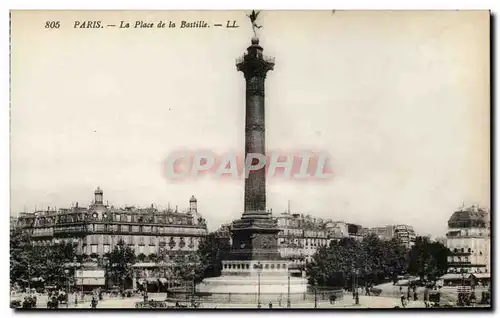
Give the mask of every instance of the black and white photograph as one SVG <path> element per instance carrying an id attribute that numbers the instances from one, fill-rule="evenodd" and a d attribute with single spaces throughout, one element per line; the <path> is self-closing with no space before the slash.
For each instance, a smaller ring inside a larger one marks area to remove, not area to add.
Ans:
<path id="1" fill-rule="evenodd" d="M 112 10 L 10 10 L 10 307 L 15 309 L 76 310 L 124 309 L 195 310 L 247 309 L 257 311 L 371 309 L 432 311 L 459 308 L 470 310 L 492 310 L 491 143 L 490 33 L 492 16 L 489 10 L 289 10 L 247 10 L 222 11 Z"/>

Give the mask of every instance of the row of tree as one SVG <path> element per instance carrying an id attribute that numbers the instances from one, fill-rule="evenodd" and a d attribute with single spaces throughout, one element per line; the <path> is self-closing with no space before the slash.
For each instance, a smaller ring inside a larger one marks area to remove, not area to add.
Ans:
<path id="1" fill-rule="evenodd" d="M 415 245 L 409 250 L 398 239 L 386 240 L 380 240 L 376 235 L 371 235 L 358 242 L 351 238 L 344 238 L 338 241 L 332 241 L 330 245 L 318 249 L 313 257 L 313 261 L 307 264 L 306 269 L 307 276 L 310 284 L 318 286 L 331 286 L 351 288 L 354 283 L 361 286 L 378 284 L 397 279 L 397 276 L 407 274 L 414 275 L 429 281 L 435 281 L 447 271 L 447 265 L 448 248 L 437 242 L 430 242 L 427 238 L 417 237 Z"/>
<path id="2" fill-rule="evenodd" d="M 35 246 L 30 242 L 30 238 L 20 230 L 15 230 L 11 232 L 10 247 L 10 271 L 11 285 L 16 285 L 22 288 L 37 286 L 37 280 L 40 285 L 48 285 L 60 287 L 67 286 L 68 279 L 74 276 L 74 268 L 67 265 L 75 261 L 82 262 L 89 258 L 95 259 L 106 269 L 107 277 L 117 285 L 123 287 L 127 280 L 131 280 L 133 276 L 133 264 L 145 259 L 144 255 L 136 255 L 133 249 L 122 241 L 118 242 L 111 252 L 104 254 L 101 258 L 97 255 L 77 255 L 74 244 L 60 243 L 48 246 Z M 166 266 L 159 266 L 157 270 L 164 271 L 160 276 L 174 277 L 178 280 L 199 282 L 206 277 L 220 276 L 222 265 L 222 260 L 226 257 L 230 247 L 228 238 L 222 238 L 216 233 L 211 233 L 201 242 L 197 251 L 180 253 L 166 249 L 160 249 L 158 253 L 148 259 L 156 263 L 167 263 Z"/>
<path id="3" fill-rule="evenodd" d="M 410 274 L 434 281 L 446 272 L 448 249 L 438 242 L 431 242 L 424 238 L 418 237 L 414 246 L 409 250 L 396 239 L 385 241 L 372 234 L 360 242 L 350 238 L 334 241 L 328 246 L 320 247 L 313 256 L 313 261 L 307 264 L 306 271 L 310 284 L 320 286 L 334 286 L 351 287 L 354 279 L 358 285 L 377 284 L 395 279 L 399 275 Z M 31 280 L 41 277 L 46 285 L 64 286 L 67 282 L 68 277 L 74 275 L 73 270 L 65 265 L 77 258 L 80 262 L 83 258 L 77 256 L 73 245 L 62 243 L 49 246 L 33 246 L 23 232 L 16 231 L 11 233 L 10 262 L 11 283 L 24 287 L 31 285 Z M 222 262 L 228 255 L 230 248 L 230 239 L 215 232 L 209 234 L 201 242 L 197 251 L 188 253 L 176 253 L 162 248 L 151 260 L 157 263 L 167 262 L 168 266 L 159 266 L 157 270 L 166 271 L 159 276 L 174 277 L 179 280 L 201 282 L 204 278 L 221 276 Z M 133 275 L 133 263 L 141 260 L 128 245 L 120 241 L 110 253 L 105 254 L 99 260 L 106 269 L 107 276 L 116 284 L 123 287 L 126 280 L 131 280 Z"/>
<path id="4" fill-rule="evenodd" d="M 50 246 L 33 246 L 30 241 L 28 236 L 19 231 L 15 231 L 11 233 L 10 248 L 10 275 L 11 285 L 17 285 L 24 288 L 35 285 L 43 282 L 44 285 L 65 286 L 69 277 L 75 274 L 72 269 L 65 265 L 73 260 L 75 256 L 75 250 L 71 244 L 61 243 Z"/>

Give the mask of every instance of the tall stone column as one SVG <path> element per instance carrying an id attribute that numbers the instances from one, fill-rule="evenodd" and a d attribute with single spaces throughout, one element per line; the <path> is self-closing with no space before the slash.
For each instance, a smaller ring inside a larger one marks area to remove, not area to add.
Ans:
<path id="1" fill-rule="evenodd" d="M 244 208 L 241 220 L 234 221 L 232 227 L 232 250 L 230 258 L 234 260 L 276 260 L 280 258 L 277 246 L 277 234 L 279 230 L 271 216 L 266 210 L 266 183 L 265 168 L 255 171 L 250 171 L 249 177 L 245 179 Z M 236 62 L 237 70 L 243 72 L 246 81 L 245 130 L 245 155 L 252 154 L 260 154 L 266 157 L 265 132 L 265 81 L 267 73 L 274 68 L 274 59 L 263 55 L 263 49 L 259 44 L 259 38 L 253 37 L 245 55 Z"/>
<path id="2" fill-rule="evenodd" d="M 274 59 L 263 56 L 263 49 L 259 44 L 259 39 L 255 37 L 251 41 L 251 46 L 247 48 L 247 52 L 241 60 L 237 64 L 237 69 L 243 73 L 246 81 L 246 107 L 245 130 L 245 156 L 252 153 L 266 156 L 265 133 L 265 79 L 268 71 L 273 70 L 274 66 Z M 251 171 L 249 175 L 245 180 L 244 209 L 244 215 L 266 214 L 266 182 L 265 169 L 261 169 L 257 171 Z"/>

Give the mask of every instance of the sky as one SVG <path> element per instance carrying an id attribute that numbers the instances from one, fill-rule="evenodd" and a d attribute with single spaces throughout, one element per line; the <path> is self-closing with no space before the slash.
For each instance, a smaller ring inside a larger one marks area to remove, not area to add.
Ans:
<path id="1" fill-rule="evenodd" d="M 267 180 L 267 204 L 275 215 L 286 210 L 289 199 L 292 212 L 360 224 L 366 227 L 400 224 L 412 225 L 422 235 L 445 236 L 447 219 L 463 203 L 490 207 L 490 150 L 489 13 L 485 11 L 429 11 L 407 12 L 373 11 L 267 11 L 261 13 L 259 35 L 265 54 L 276 58 L 275 69 L 268 73 L 266 81 L 266 141 L 268 150 L 315 150 L 329 153 L 334 176 L 328 181 Z M 208 149 L 216 153 L 244 150 L 245 86 L 243 74 L 235 69 L 235 59 L 244 53 L 253 35 L 249 21 L 243 11 L 157 12 L 110 11 L 66 12 L 37 11 L 12 13 L 11 51 L 11 215 L 40 208 L 90 204 L 96 186 L 104 190 L 104 200 L 116 206 L 134 205 L 187 208 L 190 195 L 196 196 L 200 213 L 206 218 L 211 229 L 240 217 L 243 212 L 243 181 L 226 181 L 208 177 L 181 182 L 168 181 L 162 174 L 162 164 L 169 154 L 180 149 Z M 73 28 L 75 21 L 99 21 L 104 25 L 141 21 L 147 22 L 174 21 L 178 27 L 161 29 Z M 181 20 L 189 22 L 205 20 L 212 28 L 179 29 Z M 44 29 L 46 21 L 60 21 L 60 29 Z M 213 27 L 215 23 L 225 24 L 235 21 L 239 28 Z"/>

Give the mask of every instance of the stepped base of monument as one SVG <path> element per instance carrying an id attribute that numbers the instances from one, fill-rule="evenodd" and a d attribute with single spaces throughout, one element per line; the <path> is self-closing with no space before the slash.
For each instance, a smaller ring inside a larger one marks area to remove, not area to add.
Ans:
<path id="1" fill-rule="evenodd" d="M 307 279 L 300 277 L 290 276 L 289 262 L 282 260 L 264 260 L 260 261 L 256 260 L 230 260 L 222 262 L 223 268 L 221 277 L 208 278 L 198 285 L 197 290 L 201 292 L 218 293 L 229 293 L 254 294 L 259 292 L 260 287 L 260 294 L 270 293 L 274 294 L 287 293 L 305 293 L 307 290 Z"/>
<path id="2" fill-rule="evenodd" d="M 254 295 L 259 292 L 259 284 L 260 286 L 260 294 L 287 294 L 289 290 L 291 293 L 303 293 L 307 292 L 307 278 L 290 277 L 289 281 L 287 276 L 263 276 L 259 277 L 251 276 L 219 276 L 221 277 L 207 278 L 197 286 L 197 292 L 220 293 L 243 294 L 250 294 Z"/>

